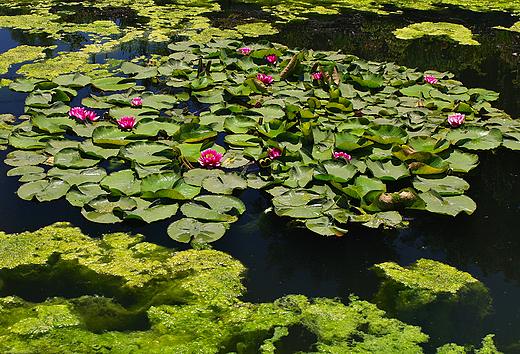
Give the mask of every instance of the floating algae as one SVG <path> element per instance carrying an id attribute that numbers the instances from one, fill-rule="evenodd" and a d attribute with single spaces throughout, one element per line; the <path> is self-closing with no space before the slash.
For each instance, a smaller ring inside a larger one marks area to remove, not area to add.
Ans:
<path id="1" fill-rule="evenodd" d="M 426 36 L 446 36 L 452 40 L 464 45 L 479 45 L 480 43 L 472 38 L 472 32 L 464 26 L 457 24 L 442 22 L 435 23 L 429 22 L 423 22 L 421 23 L 415 23 L 406 27 L 398 29 L 394 32 L 397 38 L 407 40 L 419 38 Z"/>
<path id="2" fill-rule="evenodd" d="M 491 299 L 487 290 L 483 284 L 469 274 L 448 265 L 433 260 L 421 259 L 406 267 L 402 267 L 393 262 L 387 262 L 375 265 L 372 269 L 384 279 L 374 300 L 380 308 L 406 322 L 421 325 L 428 333 L 434 328 L 435 333 L 439 333 L 439 338 L 444 342 L 451 341 L 454 328 L 453 324 L 464 323 L 470 318 L 480 320 L 492 312 Z"/>
<path id="3" fill-rule="evenodd" d="M 297 327 L 303 328 L 318 341 L 310 347 L 326 353 L 344 353 L 350 351 L 381 353 L 422 353 L 421 344 L 429 339 L 419 328 L 385 316 L 375 305 L 351 297 L 348 305 L 332 299 L 310 300 L 301 295 L 290 295 L 270 303 L 253 304 L 241 302 L 238 297 L 245 291 L 240 281 L 245 269 L 238 261 L 219 251 L 203 250 L 176 251 L 142 241 L 142 237 L 119 233 L 106 235 L 101 240 L 92 240 L 67 223 L 58 223 L 32 233 L 27 232 L 14 235 L 0 234 L 0 277 L 2 281 L 0 304 L 0 347 L 1 353 L 156 353 L 160 352 L 183 353 L 273 353 L 280 348 L 282 340 Z"/>

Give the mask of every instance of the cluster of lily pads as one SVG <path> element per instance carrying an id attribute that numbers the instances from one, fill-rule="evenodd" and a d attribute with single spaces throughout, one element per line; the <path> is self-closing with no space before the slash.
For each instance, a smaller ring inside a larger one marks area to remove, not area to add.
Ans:
<path id="1" fill-rule="evenodd" d="M 211 242 L 221 237 L 232 223 L 247 209 L 237 195 L 246 188 L 260 189 L 271 195 L 274 213 L 298 220 L 310 230 L 323 235 L 344 235 L 348 222 L 360 222 L 369 227 L 400 225 L 402 209 L 414 209 L 455 216 L 461 212 L 471 214 L 477 206 L 465 193 L 470 185 L 461 177 L 478 165 L 477 151 L 499 148 L 520 149 L 520 124 L 490 104 L 499 94 L 482 88 L 467 89 L 449 73 L 430 71 L 424 73 L 392 63 L 376 63 L 340 53 L 290 49 L 277 44 L 262 42 L 248 46 L 238 41 L 220 40 L 206 43 L 178 42 L 170 45 L 171 55 L 163 60 L 143 66 L 127 61 L 120 68 L 126 76 L 95 79 L 79 74 L 62 75 L 54 79 L 19 79 L 10 86 L 12 90 L 30 93 L 26 100 L 27 120 L 14 127 L 7 140 L 14 151 L 8 154 L 5 163 L 15 167 L 7 174 L 22 176 L 18 196 L 27 200 L 47 201 L 64 197 L 73 205 L 81 207 L 83 216 L 94 222 L 111 223 L 134 218 L 148 223 L 173 217 L 180 210 L 184 217 L 168 226 L 169 235 L 180 242 Z M 82 107 L 71 107 L 70 103 L 80 90 L 88 87 L 97 93 L 81 100 Z M 74 112 L 93 108 L 96 119 L 78 119 Z M 154 91 L 140 85 L 144 82 L 158 83 Z"/>

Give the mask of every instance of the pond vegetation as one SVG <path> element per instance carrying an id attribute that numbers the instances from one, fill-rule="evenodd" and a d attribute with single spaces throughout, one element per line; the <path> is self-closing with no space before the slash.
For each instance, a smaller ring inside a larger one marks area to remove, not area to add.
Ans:
<path id="1" fill-rule="evenodd" d="M 466 86 L 455 74 L 481 70 L 482 53 L 508 53 L 520 47 L 517 34 L 519 8 L 516 3 L 491 1 L 437 3 L 400 0 L 397 4 L 375 1 L 300 2 L 132 1 L 113 0 L 100 4 L 84 2 L 0 3 L 0 27 L 7 28 L 19 44 L 8 44 L 0 58 L 1 84 L 25 97 L 23 116 L 1 115 L 0 143 L 10 146 L 5 162 L 11 169 L 6 174 L 19 177 L 18 197 L 43 203 L 64 198 L 92 223 L 136 222 L 141 225 L 174 218 L 166 231 L 174 240 L 190 244 L 198 250 L 175 251 L 123 233 L 106 235 L 94 241 L 65 222 L 31 233 L 1 234 L 1 317 L 4 352 L 153 352 L 161 350 L 213 353 L 345 352 L 410 353 L 499 353 L 490 334 L 483 337 L 481 349 L 450 343 L 453 323 L 481 321 L 493 312 L 488 289 L 470 274 L 433 260 L 420 259 L 405 268 L 392 261 L 369 265 L 383 280 L 372 304 L 353 295 L 346 301 L 291 295 L 266 303 L 242 302 L 244 266 L 224 253 L 208 249 L 249 209 L 240 196 L 256 189 L 271 204 L 263 206 L 260 219 L 274 216 L 320 235 L 343 236 L 357 223 L 370 228 L 407 228 L 412 216 L 472 214 L 481 202 L 468 192 L 480 161 L 499 151 L 520 149 L 520 130 L 513 107 L 520 107 L 514 91 L 496 92 L 476 85 Z M 479 11 L 500 10 L 482 15 L 484 27 L 451 18 L 454 10 L 460 19 Z M 517 59 L 508 57 L 495 67 L 499 75 L 514 75 Z M 436 63 L 421 57 L 438 46 L 448 54 Z M 482 331 L 470 329 L 473 347 L 482 337 Z M 490 27 L 501 46 L 488 45 Z M 465 67 L 446 58 L 461 56 Z M 63 289 L 70 280 L 75 284 L 73 293 Z M 26 290 L 37 286 L 45 290 L 38 295 Z"/>

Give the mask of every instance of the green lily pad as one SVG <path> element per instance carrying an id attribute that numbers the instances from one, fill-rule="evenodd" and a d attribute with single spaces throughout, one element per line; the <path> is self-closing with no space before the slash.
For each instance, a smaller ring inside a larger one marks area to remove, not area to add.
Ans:
<path id="1" fill-rule="evenodd" d="M 73 169 L 54 167 L 47 172 L 47 176 L 52 177 L 57 177 L 65 181 L 71 185 L 76 185 L 88 182 L 99 182 L 107 175 L 106 171 L 102 168 L 98 167 L 82 169 L 79 170 Z"/>
<path id="2" fill-rule="evenodd" d="M 128 131 L 123 131 L 113 126 L 100 126 L 102 127 L 97 127 L 93 130 L 92 135 L 93 143 L 97 145 L 112 145 L 121 146 L 129 144 L 132 140 L 125 140 L 133 135 L 133 133 Z"/>
<path id="3" fill-rule="evenodd" d="M 47 160 L 47 156 L 37 153 L 33 152 L 21 151 L 13 151 L 8 153 L 4 162 L 6 164 L 12 166 L 32 166 L 40 164 Z"/>
<path id="4" fill-rule="evenodd" d="M 329 217 L 324 216 L 319 218 L 313 219 L 309 219 L 305 222 L 305 226 L 310 230 L 318 234 L 326 236 L 341 236 L 345 234 L 348 230 L 338 227 L 334 223 Z"/>
<path id="5" fill-rule="evenodd" d="M 97 183 L 89 182 L 85 182 L 87 183 L 82 183 L 72 188 L 67 192 L 66 197 L 67 201 L 72 205 L 78 207 L 83 207 L 87 203 L 98 196 L 110 194 L 105 190 Z"/>
<path id="6" fill-rule="evenodd" d="M 95 79 L 91 81 L 91 85 L 96 88 L 103 91 L 118 91 L 125 90 L 132 87 L 137 84 L 134 82 L 124 82 L 128 80 L 120 77 L 109 77 L 105 78 Z"/>
<path id="7" fill-rule="evenodd" d="M 451 196 L 442 196 L 436 191 L 431 189 L 427 192 L 419 195 L 422 200 L 426 203 L 426 210 L 435 213 L 448 215 L 455 216 L 461 212 L 465 212 L 465 213 L 470 215 L 474 212 L 476 208 L 476 204 L 472 199 L 467 196 L 463 195 Z"/>
<path id="8" fill-rule="evenodd" d="M 173 216 L 177 213 L 179 207 L 177 203 L 169 204 L 165 203 L 161 201 L 147 201 L 140 198 L 134 198 L 137 205 L 136 208 L 130 211 L 126 211 L 125 219 L 138 219 L 143 221 L 147 223 L 151 223 L 157 221 L 167 219 Z"/>
<path id="9" fill-rule="evenodd" d="M 441 178 L 426 178 L 418 176 L 415 176 L 413 182 L 414 188 L 420 191 L 425 193 L 432 189 L 433 189 L 443 196 L 458 195 L 462 195 L 470 187 L 468 183 L 461 178 L 454 176 L 445 176 Z"/>
<path id="10" fill-rule="evenodd" d="M 223 173 L 225 174 L 213 175 L 208 177 L 202 180 L 202 187 L 210 192 L 217 194 L 232 194 L 234 189 L 243 189 L 247 188 L 247 181 L 244 177 L 239 174 L 235 172 Z"/>
<path id="11" fill-rule="evenodd" d="M 63 168 L 84 168 L 91 167 L 97 165 L 100 161 L 99 159 L 93 158 L 86 156 L 82 156 L 81 151 L 77 149 L 71 148 L 66 148 L 59 151 L 54 157 L 54 165 Z"/>
<path id="12" fill-rule="evenodd" d="M 184 218 L 169 225 L 167 231 L 168 235 L 173 239 L 177 241 L 186 243 L 190 242 L 203 243 L 208 243 L 213 242 L 221 238 L 224 234 L 226 230 L 226 225 L 222 223 L 203 223 L 191 218 Z"/>
<path id="13" fill-rule="evenodd" d="M 49 180 L 40 180 L 23 184 L 18 190 L 17 193 L 19 197 L 25 200 L 31 200 L 34 196 L 40 202 L 53 200 L 58 199 L 62 197 L 66 194 L 70 187 L 68 183 L 58 178 L 52 178 Z"/>
<path id="14" fill-rule="evenodd" d="M 456 145 L 471 150 L 486 150 L 493 149 L 501 145 L 503 139 L 501 131 L 497 128 L 492 128 L 489 130 L 483 127 L 474 126 L 470 126 L 465 129 L 453 129 L 446 135 L 446 139 L 453 140 Z"/>
<path id="15" fill-rule="evenodd" d="M 346 182 L 353 178 L 358 171 L 357 167 L 352 164 L 343 162 L 338 160 L 327 160 L 322 163 L 324 169 L 316 169 L 314 174 L 314 178 L 321 180 L 329 181 L 330 180 L 338 182 Z"/>
<path id="16" fill-rule="evenodd" d="M 395 143 L 399 144 L 403 144 L 407 141 L 408 136 L 405 130 L 396 126 L 392 125 L 375 125 L 371 126 L 367 132 L 367 138 L 378 143 L 383 144 L 391 144 Z"/>
<path id="17" fill-rule="evenodd" d="M 368 158 L 365 162 L 368 168 L 372 173 L 376 177 L 382 180 L 397 180 L 406 177 L 410 176 L 410 174 L 407 165 L 396 159 L 391 159 L 387 161 L 373 161 Z"/>
<path id="18" fill-rule="evenodd" d="M 169 146 L 158 142 L 142 141 L 136 141 L 138 142 L 133 142 L 121 147 L 120 152 L 120 156 L 129 160 L 134 161 L 144 166 L 149 165 L 170 163 L 173 155 L 172 148 Z"/>
<path id="19" fill-rule="evenodd" d="M 246 208 L 242 201 L 236 197 L 223 195 L 206 195 L 197 197 L 191 202 L 187 202 L 181 206 L 181 211 L 186 217 L 209 221 L 235 222 L 242 213 L 245 212 Z"/>
<path id="20" fill-rule="evenodd" d="M 113 223 L 121 221 L 123 212 L 127 210 L 131 210 L 136 208 L 137 204 L 135 200 L 129 197 L 123 197 L 106 195 L 102 195 L 91 200 L 83 206 L 81 212 L 84 217 L 91 221 L 101 223 Z"/>
<path id="21" fill-rule="evenodd" d="M 110 191 L 112 195 L 126 195 L 128 196 L 138 194 L 141 192 L 141 180 L 136 179 L 134 171 L 128 169 L 126 170 L 116 171 L 105 177 L 100 181 L 100 185 L 104 188 Z"/>

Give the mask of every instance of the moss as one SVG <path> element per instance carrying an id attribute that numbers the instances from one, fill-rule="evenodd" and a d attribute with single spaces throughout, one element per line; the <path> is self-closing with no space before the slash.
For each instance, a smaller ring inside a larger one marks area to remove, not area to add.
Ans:
<path id="1" fill-rule="evenodd" d="M 464 45 L 480 45 L 479 42 L 472 39 L 472 31 L 463 26 L 451 23 L 440 22 L 436 23 L 428 22 L 423 22 L 421 23 L 415 23 L 404 28 L 397 29 L 394 33 L 397 38 L 407 40 L 419 38 L 426 36 L 446 36 L 452 40 Z"/>

